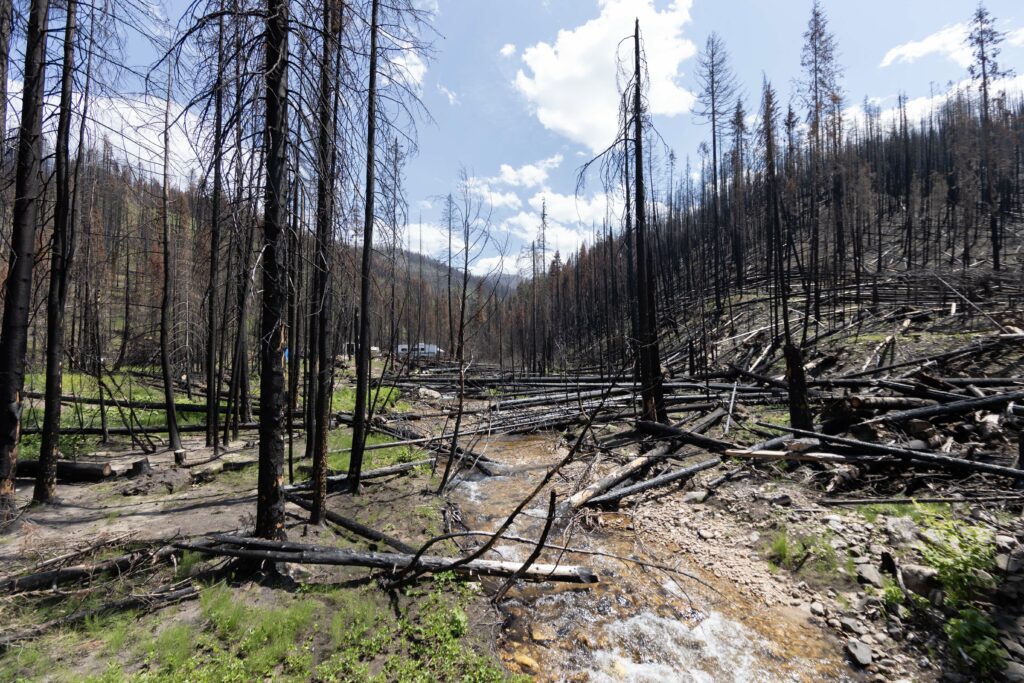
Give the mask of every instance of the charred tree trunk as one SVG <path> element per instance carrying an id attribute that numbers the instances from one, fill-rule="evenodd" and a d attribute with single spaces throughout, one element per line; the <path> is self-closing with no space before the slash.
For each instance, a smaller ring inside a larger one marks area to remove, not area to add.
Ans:
<path id="1" fill-rule="evenodd" d="M 163 259 L 163 286 L 160 313 L 160 356 L 170 448 L 173 452 L 175 464 L 182 466 L 185 462 L 185 453 L 178 430 L 176 410 L 174 405 L 173 384 L 170 357 L 171 308 L 173 304 L 173 281 L 171 263 L 169 190 L 170 174 L 170 113 L 172 89 L 171 84 L 171 65 L 169 61 L 168 66 L 167 99 L 165 107 L 163 139 L 164 144 L 163 177 L 161 196 Z"/>
<path id="2" fill-rule="evenodd" d="M 288 0 L 268 0 L 266 30 L 266 109 L 265 122 L 266 170 L 263 231 L 263 288 L 260 345 L 261 362 L 260 387 L 259 466 L 257 500 L 256 536 L 275 540 L 284 536 L 285 507 L 282 486 L 284 462 L 284 439 L 286 396 L 285 377 L 285 351 L 287 344 L 285 313 L 288 291 L 286 260 L 286 228 L 287 154 L 288 125 L 287 112 L 288 26 Z"/>
<path id="3" fill-rule="evenodd" d="M 77 0 L 68 0 L 66 15 L 57 137 L 55 147 L 55 173 L 56 195 L 47 302 L 47 332 L 44 415 L 38 472 L 32 500 L 37 503 L 46 503 L 56 496 L 57 462 L 59 447 L 64 339 L 64 316 L 67 293 L 68 271 L 70 265 L 73 224 L 70 164 L 70 137 Z"/>
<path id="4" fill-rule="evenodd" d="M 360 275 L 360 311 L 357 350 L 357 382 L 353 422 L 353 437 L 349 473 L 349 478 L 354 492 L 358 492 L 362 466 L 364 442 L 366 437 L 367 401 L 369 386 L 370 361 L 369 326 L 369 303 L 371 283 L 373 226 L 374 221 L 376 106 L 378 20 L 380 5 L 379 0 L 372 0 L 371 14 L 366 152 L 366 179 L 362 255 Z"/>
<path id="5" fill-rule="evenodd" d="M 640 349 L 641 354 L 643 419 L 667 423 L 667 418 L 662 387 L 660 356 L 658 346 L 655 295 L 655 280 L 652 267 L 653 263 L 647 242 L 647 224 L 644 188 L 643 147 L 642 72 L 640 54 L 639 20 L 635 23 L 634 48 L 635 61 L 633 115 L 634 119 L 634 146 L 636 239 L 639 316 L 641 328 Z"/>
<path id="6" fill-rule="evenodd" d="M 16 515 L 15 492 L 14 488 L 20 427 L 28 326 L 39 207 L 42 198 L 40 173 L 43 153 L 42 122 L 46 58 L 46 32 L 49 0 L 32 0 L 29 11 L 26 39 L 23 95 L 17 157 L 11 245 L 2 324 L 0 328 L 0 462 L 0 521 L 7 521 Z"/>

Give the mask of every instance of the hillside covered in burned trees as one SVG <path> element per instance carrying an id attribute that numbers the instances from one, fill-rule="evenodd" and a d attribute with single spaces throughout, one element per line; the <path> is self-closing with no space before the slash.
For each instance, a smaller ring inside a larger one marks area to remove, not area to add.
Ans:
<path id="1" fill-rule="evenodd" d="M 450 0 L 201 0 L 194 2 L 0 0 L 0 249 L 0 619 L 0 681 L 1024 681 L 1024 76 L 1024 16 L 1007 0 L 963 6 L 808 3 L 612 0 L 578 3 L 455 3 Z"/>

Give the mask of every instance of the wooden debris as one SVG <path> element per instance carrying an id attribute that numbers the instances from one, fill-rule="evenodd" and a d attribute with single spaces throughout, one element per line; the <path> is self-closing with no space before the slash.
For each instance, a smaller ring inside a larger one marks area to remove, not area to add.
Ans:
<path id="1" fill-rule="evenodd" d="M 227 556 L 260 561 L 343 566 L 357 566 L 384 570 L 390 573 L 410 567 L 414 558 L 413 554 L 366 552 L 312 545 L 225 535 L 213 535 L 206 541 L 176 543 L 175 547 L 213 555 Z M 421 555 L 416 563 L 416 570 L 421 573 L 450 570 L 468 577 L 487 576 L 511 576 L 522 568 L 522 563 L 479 559 L 452 566 L 456 559 L 438 556 Z M 523 579 L 538 581 L 561 581 L 575 583 L 597 583 L 599 576 L 589 568 L 571 565 L 534 564 L 518 575 Z"/>

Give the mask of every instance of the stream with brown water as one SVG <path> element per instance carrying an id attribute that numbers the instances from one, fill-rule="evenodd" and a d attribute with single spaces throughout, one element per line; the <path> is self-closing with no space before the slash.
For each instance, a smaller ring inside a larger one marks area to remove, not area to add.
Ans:
<path id="1" fill-rule="evenodd" d="M 840 648 L 793 607 L 769 606 L 737 585 L 708 575 L 695 567 L 685 553 L 645 546 L 643 535 L 634 531 L 627 509 L 620 513 L 603 513 L 600 525 L 553 530 L 549 543 L 611 554 L 671 566 L 701 579 L 705 584 L 684 575 L 600 556 L 546 550 L 538 561 L 586 565 L 600 573 L 601 583 L 589 586 L 541 584 L 510 590 L 501 608 L 506 617 L 500 647 L 502 657 L 515 669 L 535 675 L 540 681 L 701 681 L 857 681 L 840 656 Z M 507 475 L 491 477 L 468 476 L 451 493 L 467 529 L 494 530 L 539 481 L 545 469 L 566 454 L 564 444 L 557 447 L 554 435 L 493 437 L 479 442 L 474 449 L 509 465 L 517 470 Z M 508 533 L 537 539 L 545 522 L 547 492 L 537 495 Z M 494 549 L 503 560 L 525 561 L 533 546 L 500 541 Z M 556 479 L 556 488 L 566 492 L 572 481 Z"/>

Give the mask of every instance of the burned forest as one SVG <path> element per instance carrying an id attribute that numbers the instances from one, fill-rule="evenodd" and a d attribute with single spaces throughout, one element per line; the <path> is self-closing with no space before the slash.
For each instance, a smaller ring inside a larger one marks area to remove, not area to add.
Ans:
<path id="1" fill-rule="evenodd" d="M 634 0 L 458 4 L 450 0 L 200 0 L 190 2 L 0 0 L 0 283 L 0 681 L 638 681 L 1024 681 L 1024 77 L 1024 17 L 1001 1 L 923 11 L 878 26 L 840 2 L 779 3 L 770 18 L 737 2 Z"/>

